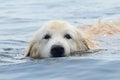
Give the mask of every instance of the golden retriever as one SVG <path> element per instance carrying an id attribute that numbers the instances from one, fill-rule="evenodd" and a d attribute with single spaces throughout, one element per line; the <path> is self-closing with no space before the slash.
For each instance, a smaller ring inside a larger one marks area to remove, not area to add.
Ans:
<path id="1" fill-rule="evenodd" d="M 25 56 L 31 57 L 34 58 L 40 58 L 55 57 L 59 57 L 68 56 L 72 53 L 78 51 L 88 51 L 88 50 L 96 47 L 95 43 L 93 42 L 92 37 L 100 33 L 111 34 L 115 32 L 120 32 L 120 29 L 116 28 L 114 27 L 119 24 L 119 23 L 116 22 L 115 24 L 111 23 L 103 23 L 99 22 L 98 24 L 90 25 L 85 25 L 80 27 L 76 27 L 72 25 L 65 21 L 50 21 L 45 24 L 36 32 L 29 45 L 26 51 L 25 52 Z M 106 26 L 108 28 L 103 28 Z M 115 26 L 113 27 L 115 28 L 111 27 L 111 26 Z"/>

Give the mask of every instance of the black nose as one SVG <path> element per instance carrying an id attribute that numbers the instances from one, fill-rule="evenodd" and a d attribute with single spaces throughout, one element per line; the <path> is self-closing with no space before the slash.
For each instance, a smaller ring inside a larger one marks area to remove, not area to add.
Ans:
<path id="1" fill-rule="evenodd" d="M 51 49 L 51 53 L 52 57 L 63 57 L 64 56 L 64 52 L 65 52 L 63 47 L 60 45 L 53 45 Z"/>

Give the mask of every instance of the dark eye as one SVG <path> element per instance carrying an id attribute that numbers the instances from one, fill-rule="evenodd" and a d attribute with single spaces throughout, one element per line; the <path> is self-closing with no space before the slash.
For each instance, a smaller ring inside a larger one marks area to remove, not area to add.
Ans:
<path id="1" fill-rule="evenodd" d="M 45 39 L 50 39 L 52 37 L 48 34 L 47 34 L 42 38 Z"/>
<path id="2" fill-rule="evenodd" d="M 67 39 L 72 39 L 72 38 L 70 34 L 65 34 L 65 36 L 63 36 Z"/>

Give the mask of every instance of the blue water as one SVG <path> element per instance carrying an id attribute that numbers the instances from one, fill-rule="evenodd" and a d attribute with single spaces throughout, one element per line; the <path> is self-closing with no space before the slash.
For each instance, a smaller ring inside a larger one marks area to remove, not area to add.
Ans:
<path id="1" fill-rule="evenodd" d="M 106 80 L 119 80 L 120 78 L 120 35 L 118 34 L 111 36 L 101 36 L 101 38 L 97 37 L 97 41 L 101 44 L 99 45 L 101 50 L 92 54 L 84 56 L 76 56 L 60 58 L 53 58 L 38 60 L 33 60 L 28 58 L 24 59 L 20 59 L 23 55 L 23 53 L 34 33 L 37 30 L 41 27 L 44 22 L 51 20 L 65 20 L 76 26 L 97 22 L 99 18 L 103 18 L 105 21 L 110 20 L 120 20 L 120 0 L 67 0 L 0 0 L 0 80 L 54 80 Z"/>

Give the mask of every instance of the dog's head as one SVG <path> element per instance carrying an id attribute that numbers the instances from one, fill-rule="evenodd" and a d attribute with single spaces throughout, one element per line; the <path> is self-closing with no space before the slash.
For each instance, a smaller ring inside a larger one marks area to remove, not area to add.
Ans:
<path id="1" fill-rule="evenodd" d="M 30 44 L 26 52 L 25 51 L 25 56 L 29 56 L 34 58 L 38 58 L 53 57 L 59 57 L 66 56 L 70 55 L 71 52 L 78 51 L 84 51 L 89 50 L 89 48 L 85 39 L 77 28 L 64 21 L 50 21 L 47 23 L 37 31 L 35 35 L 30 43 Z"/>

